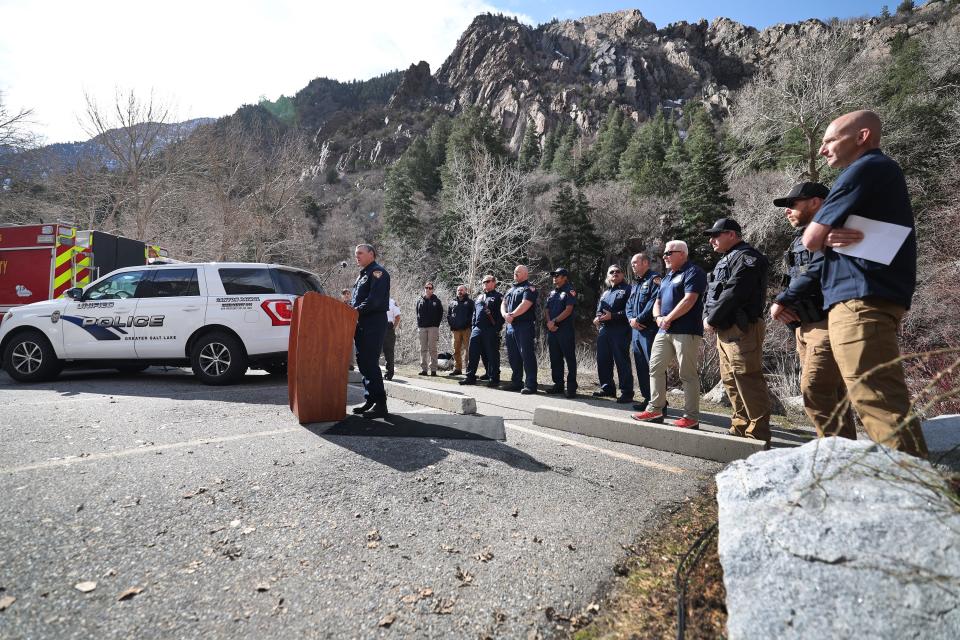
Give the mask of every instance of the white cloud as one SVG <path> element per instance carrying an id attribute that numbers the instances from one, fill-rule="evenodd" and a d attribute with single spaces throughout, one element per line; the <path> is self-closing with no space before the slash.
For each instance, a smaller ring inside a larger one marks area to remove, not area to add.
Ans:
<path id="1" fill-rule="evenodd" d="M 33 108 L 38 131 L 50 142 L 87 138 L 78 122 L 86 90 L 101 103 L 110 103 L 117 87 L 150 92 L 175 105 L 177 119 L 225 115 L 263 95 L 273 98 L 294 93 L 316 77 L 325 76 L 341 80 L 364 79 L 426 59 L 434 72 L 452 50 L 459 36 L 477 14 L 488 12 L 512 13 L 480 0 L 413 0 L 406 2 L 363 0 L 342 3 L 300 2 L 293 0 L 164 0 L 0 0 L 0 89 L 11 108 Z"/>

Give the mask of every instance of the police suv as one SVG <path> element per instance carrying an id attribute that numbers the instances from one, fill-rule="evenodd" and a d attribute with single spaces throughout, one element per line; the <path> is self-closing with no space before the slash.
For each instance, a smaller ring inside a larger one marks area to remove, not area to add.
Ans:
<path id="1" fill-rule="evenodd" d="M 67 297 L 20 306 L 7 312 L 0 321 L 0 351 L 3 367 L 13 379 L 27 383 L 55 378 L 67 363 L 132 372 L 141 371 L 152 365 L 191 366 L 195 375 L 206 384 L 218 385 L 236 382 L 250 366 L 274 373 L 285 373 L 293 300 L 309 291 L 324 292 L 316 275 L 302 270 L 271 264 L 233 263 L 173 263 L 121 268 L 82 288 L 69 289 Z"/>

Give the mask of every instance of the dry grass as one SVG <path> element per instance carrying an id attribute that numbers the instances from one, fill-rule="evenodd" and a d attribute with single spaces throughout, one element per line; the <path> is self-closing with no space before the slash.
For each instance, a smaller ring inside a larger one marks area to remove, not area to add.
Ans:
<path id="1" fill-rule="evenodd" d="M 588 611 L 561 622 L 558 635 L 576 640 L 674 638 L 677 632 L 677 597 L 674 581 L 678 562 L 702 532 L 717 520 L 716 488 L 712 488 L 700 496 L 682 503 L 649 530 L 656 533 L 627 548 L 628 556 L 614 571 L 621 576 L 613 583 L 611 592 L 598 601 L 599 612 Z M 686 638 L 725 638 L 726 611 L 724 586 L 715 537 L 691 575 L 687 590 L 687 617 Z"/>

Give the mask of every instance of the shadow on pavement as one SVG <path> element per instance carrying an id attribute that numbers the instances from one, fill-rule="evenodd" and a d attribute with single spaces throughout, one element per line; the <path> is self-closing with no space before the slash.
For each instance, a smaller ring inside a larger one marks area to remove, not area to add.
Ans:
<path id="1" fill-rule="evenodd" d="M 446 459 L 449 449 L 502 462 L 516 469 L 531 472 L 548 472 L 551 468 L 525 453 L 493 438 L 505 439 L 502 418 L 486 416 L 451 416 L 432 414 L 393 414 L 384 419 L 370 420 L 359 417 L 350 417 L 337 423 L 305 425 L 306 429 L 336 445 L 401 472 L 414 472 Z"/>
<path id="2" fill-rule="evenodd" d="M 0 373 L 0 392 L 7 390 L 44 390 L 57 392 L 62 399 L 83 394 L 100 394 L 114 396 L 127 396 L 189 400 L 212 400 L 253 404 L 267 404 L 284 405 L 288 403 L 286 378 L 267 375 L 258 371 L 250 371 L 238 383 L 227 386 L 210 386 L 202 384 L 188 369 L 165 367 L 151 367 L 142 373 L 123 373 L 113 370 L 65 369 L 55 380 L 38 383 L 20 383 L 13 380 L 4 372 Z"/>

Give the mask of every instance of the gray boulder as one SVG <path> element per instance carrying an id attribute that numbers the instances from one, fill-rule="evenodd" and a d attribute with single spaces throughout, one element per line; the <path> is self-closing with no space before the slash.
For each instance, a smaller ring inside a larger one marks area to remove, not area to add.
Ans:
<path id="1" fill-rule="evenodd" d="M 733 463 L 717 476 L 719 512 L 719 552 L 727 594 L 728 636 L 731 640 L 783 638 L 960 638 L 960 510 L 949 498 L 949 488 L 929 463 L 866 441 L 825 438 L 797 448 L 766 451 Z"/>

